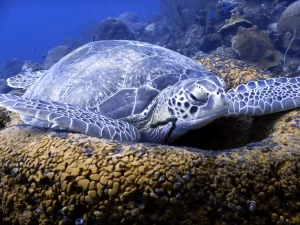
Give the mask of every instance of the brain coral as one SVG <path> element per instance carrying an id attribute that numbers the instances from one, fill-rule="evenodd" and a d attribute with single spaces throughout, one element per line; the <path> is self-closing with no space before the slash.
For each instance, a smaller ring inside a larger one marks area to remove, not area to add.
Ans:
<path id="1" fill-rule="evenodd" d="M 274 132 L 269 139 L 239 149 L 213 152 L 159 145 L 135 144 L 123 144 L 107 140 L 88 137 L 81 134 L 56 133 L 26 126 L 12 126 L 0 131 L 0 143 L 1 199 L 4 224 L 76 224 L 126 224 L 270 224 L 299 224 L 300 191 L 300 131 L 299 126 L 300 116 L 299 111 L 295 110 L 280 118 L 273 126 Z"/>

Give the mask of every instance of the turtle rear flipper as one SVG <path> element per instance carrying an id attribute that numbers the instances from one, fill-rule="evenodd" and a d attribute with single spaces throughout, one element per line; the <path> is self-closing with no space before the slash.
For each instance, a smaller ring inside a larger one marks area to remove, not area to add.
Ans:
<path id="1" fill-rule="evenodd" d="M 256 116 L 273 113 L 279 112 L 296 108 L 300 107 L 300 77 L 289 78 L 283 77 L 278 78 L 274 78 L 265 80 L 253 81 L 248 82 L 228 91 L 227 96 L 231 103 L 228 110 L 228 116 Z"/>
<path id="2" fill-rule="evenodd" d="M 140 137 L 138 130 L 131 124 L 121 120 L 115 120 L 98 114 L 87 109 L 83 109 L 77 106 L 69 104 L 54 102 L 50 102 L 11 95 L 2 94 L 0 97 L 0 106 L 7 108 L 9 110 L 28 116 L 36 118 L 40 120 L 47 121 L 67 130 L 74 131 L 87 134 L 88 135 L 101 138 L 105 138 L 123 141 L 138 141 Z"/>
<path id="3" fill-rule="evenodd" d="M 8 78 L 7 81 L 8 86 L 15 88 L 21 88 L 26 89 L 36 82 L 41 77 L 48 71 L 46 70 L 35 71 L 27 70 L 23 70 L 23 71 L 15 76 Z"/>

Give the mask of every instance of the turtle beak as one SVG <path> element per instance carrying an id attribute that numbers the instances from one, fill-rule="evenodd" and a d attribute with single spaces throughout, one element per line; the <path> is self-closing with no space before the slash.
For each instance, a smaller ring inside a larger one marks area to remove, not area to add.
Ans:
<path id="1" fill-rule="evenodd" d="M 221 111 L 226 108 L 227 110 L 230 104 L 230 102 L 227 96 L 225 96 L 227 95 L 222 93 L 218 95 L 211 96 L 213 99 L 213 111 L 218 111 L 222 110 Z"/>
<path id="2" fill-rule="evenodd" d="M 228 110 L 230 103 L 230 102 L 226 94 L 221 93 L 217 95 L 211 95 L 208 100 L 206 106 L 204 107 L 196 113 L 194 119 L 192 120 L 190 125 L 191 129 L 198 129 L 206 125 L 219 118 L 227 115 Z"/>

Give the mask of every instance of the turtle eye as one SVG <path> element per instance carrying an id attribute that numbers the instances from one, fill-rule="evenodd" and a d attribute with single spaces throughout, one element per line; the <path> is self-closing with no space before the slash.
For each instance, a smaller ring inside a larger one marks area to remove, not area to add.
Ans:
<path id="1" fill-rule="evenodd" d="M 192 103 L 196 105 L 202 105 L 206 103 L 208 99 L 209 95 L 210 94 L 206 92 L 202 89 L 194 89 L 188 93 L 186 93 L 187 96 L 189 100 Z"/>
<path id="2" fill-rule="evenodd" d="M 192 100 L 197 101 L 199 100 L 191 93 L 190 92 L 190 96 Z"/>

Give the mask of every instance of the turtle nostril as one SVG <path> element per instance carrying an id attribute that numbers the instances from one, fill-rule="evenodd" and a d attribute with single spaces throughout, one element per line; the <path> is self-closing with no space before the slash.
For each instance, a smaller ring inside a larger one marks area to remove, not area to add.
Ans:
<path id="1" fill-rule="evenodd" d="M 217 94 L 218 95 L 221 93 L 218 91 Z"/>

